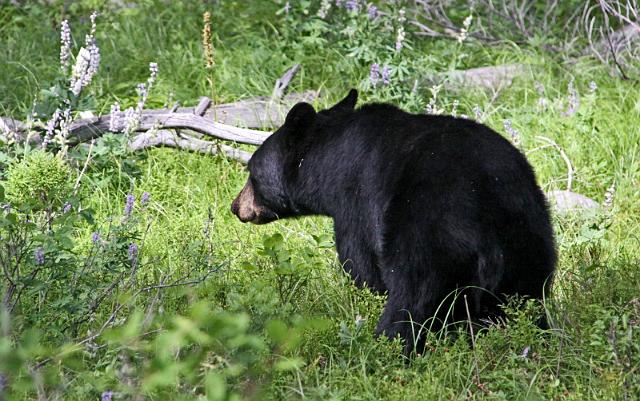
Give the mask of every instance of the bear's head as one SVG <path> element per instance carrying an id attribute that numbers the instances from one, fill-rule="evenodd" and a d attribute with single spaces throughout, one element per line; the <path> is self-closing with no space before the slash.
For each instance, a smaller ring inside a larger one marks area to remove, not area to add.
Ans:
<path id="1" fill-rule="evenodd" d="M 329 118 L 353 111 L 357 100 L 357 91 L 353 88 L 344 99 L 329 109 L 317 113 L 311 105 L 303 102 L 295 105 L 287 114 L 284 124 L 261 145 L 252 156 L 248 164 L 249 177 L 245 185 L 231 205 L 231 211 L 243 222 L 250 222 L 256 224 L 265 224 L 277 219 L 302 215 L 309 211 L 302 210 L 290 196 L 291 184 L 289 179 L 291 170 L 299 166 L 316 128 L 318 120 Z"/>

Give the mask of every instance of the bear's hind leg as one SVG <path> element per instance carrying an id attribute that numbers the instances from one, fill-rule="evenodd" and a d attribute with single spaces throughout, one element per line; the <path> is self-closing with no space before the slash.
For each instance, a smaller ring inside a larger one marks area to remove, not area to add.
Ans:
<path id="1" fill-rule="evenodd" d="M 441 284 L 435 274 L 431 274 L 427 277 L 418 278 L 408 272 L 400 272 L 395 268 L 385 274 L 385 281 L 389 289 L 389 297 L 376 329 L 377 336 L 383 334 L 390 338 L 394 338 L 399 335 L 405 341 L 405 354 L 409 354 L 415 349 L 420 353 L 426 331 L 436 331 L 442 328 L 444 323 L 441 318 L 446 318 L 452 300 L 438 290 Z"/>

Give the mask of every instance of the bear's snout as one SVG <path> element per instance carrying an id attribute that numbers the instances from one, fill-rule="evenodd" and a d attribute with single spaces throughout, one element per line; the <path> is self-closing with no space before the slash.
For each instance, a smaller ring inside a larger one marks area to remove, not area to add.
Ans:
<path id="1" fill-rule="evenodd" d="M 236 198 L 233 202 L 231 208 L 232 213 L 238 217 L 240 221 L 245 222 L 250 222 L 256 219 L 255 204 L 254 206 L 255 201 L 252 186 L 249 180 L 247 182 Z"/>
<path id="2" fill-rule="evenodd" d="M 231 209 L 232 213 L 236 215 L 241 222 L 250 222 L 256 224 L 265 224 L 275 219 L 275 216 L 264 206 L 257 201 L 251 181 L 247 181 L 245 185 L 234 201 L 232 202 Z"/>

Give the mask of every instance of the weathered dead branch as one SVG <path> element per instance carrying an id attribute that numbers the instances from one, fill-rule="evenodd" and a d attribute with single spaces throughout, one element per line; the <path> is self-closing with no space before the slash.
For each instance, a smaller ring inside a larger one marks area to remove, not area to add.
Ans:
<path id="1" fill-rule="evenodd" d="M 133 151 L 163 146 L 213 155 L 221 154 L 244 163 L 248 163 L 251 153 L 220 143 L 203 139 L 204 137 L 243 144 L 260 145 L 271 133 L 264 129 L 271 129 L 282 124 L 289 109 L 296 103 L 302 101 L 312 102 L 319 95 L 316 91 L 308 91 L 303 93 L 285 94 L 288 86 L 300 67 L 296 64 L 277 80 L 272 97 L 258 97 L 231 103 L 212 106 L 212 100 L 203 96 L 195 107 L 181 107 L 177 104 L 169 109 L 144 110 L 139 117 L 137 126 L 128 143 Z M 112 121 L 121 122 L 125 119 L 125 112 L 75 120 L 70 124 L 67 143 L 71 146 L 90 141 L 110 132 Z M 40 135 L 24 123 L 10 118 L 0 117 L 0 142 L 28 142 L 37 147 L 42 141 Z"/>
<path id="2" fill-rule="evenodd" d="M 269 136 L 268 132 L 235 127 L 227 124 L 219 123 L 198 115 L 178 112 L 173 113 L 143 112 L 136 131 L 148 131 L 154 129 L 188 129 L 219 139 L 247 144 L 259 145 Z M 75 121 L 70 125 L 70 144 L 82 143 L 96 138 L 109 131 L 110 121 L 112 116 L 108 114 L 103 116 Z M 124 113 L 120 112 L 116 114 L 116 119 L 124 119 Z"/>
<path id="3" fill-rule="evenodd" d="M 245 164 L 250 160 L 251 153 L 230 146 L 209 141 L 206 141 L 176 132 L 165 130 L 154 131 L 152 130 L 137 135 L 130 143 L 130 148 L 134 151 L 155 147 L 168 147 L 191 151 L 199 153 L 212 155 L 223 154 L 232 159 L 237 160 Z"/>

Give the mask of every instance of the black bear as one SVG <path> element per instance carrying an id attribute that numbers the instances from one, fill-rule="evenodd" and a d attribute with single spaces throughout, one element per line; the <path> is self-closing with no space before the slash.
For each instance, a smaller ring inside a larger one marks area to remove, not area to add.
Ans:
<path id="1" fill-rule="evenodd" d="M 249 161 L 249 179 L 230 209 L 241 221 L 261 224 L 282 218 L 307 215 L 325 215 L 333 218 L 337 251 L 340 261 L 358 285 L 389 294 L 377 331 L 393 338 L 399 334 L 405 341 L 406 351 L 411 351 L 423 329 L 440 329 L 446 321 L 477 320 L 501 315 L 499 305 L 511 294 L 541 300 L 549 288 L 556 264 L 554 237 L 546 200 L 525 157 L 511 143 L 491 129 L 472 120 L 447 116 L 409 114 L 389 104 L 369 104 L 356 109 L 357 91 L 351 90 L 347 97 L 329 109 L 317 112 L 308 103 L 299 103 L 290 110 L 283 125 L 260 146 Z"/>

